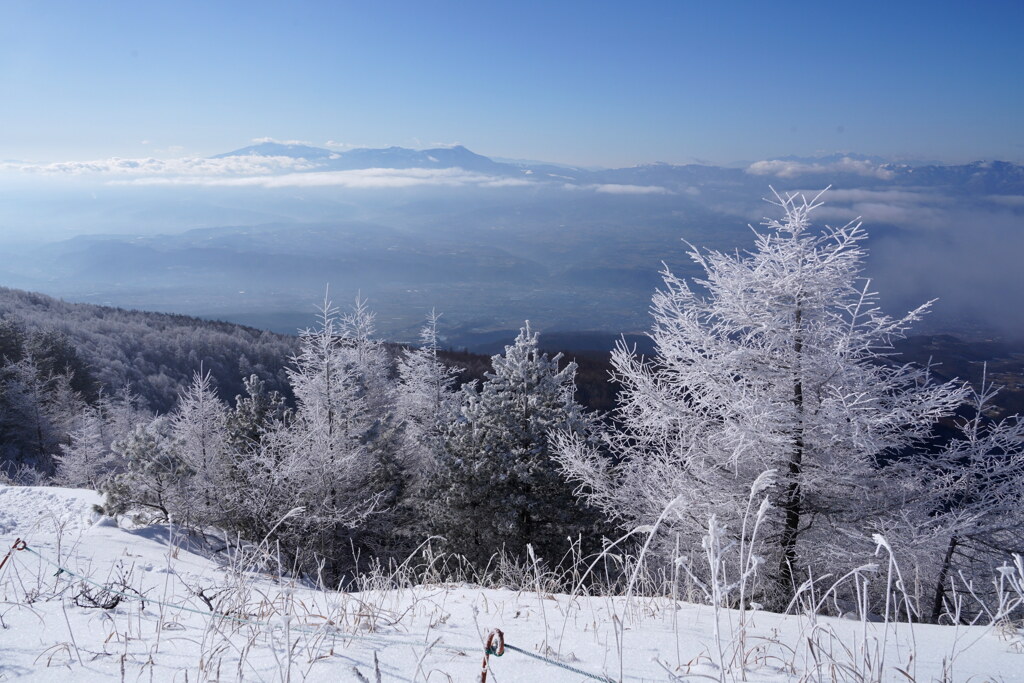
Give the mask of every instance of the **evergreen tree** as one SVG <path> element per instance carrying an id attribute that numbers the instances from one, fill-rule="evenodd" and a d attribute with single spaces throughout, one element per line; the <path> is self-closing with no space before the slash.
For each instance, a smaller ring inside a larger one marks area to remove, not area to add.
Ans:
<path id="1" fill-rule="evenodd" d="M 902 479 L 912 484 L 913 494 L 893 522 L 892 542 L 914 561 L 914 571 L 924 584 L 921 588 L 922 615 L 937 622 L 947 609 L 946 600 L 950 581 L 973 581 L 977 591 L 983 591 L 996 569 L 1024 551 L 1024 419 L 1019 415 L 1001 418 L 992 416 L 992 403 L 999 390 L 983 376 L 979 389 L 970 389 L 967 397 L 968 409 L 953 419 L 958 433 L 936 453 L 932 450 L 922 451 L 900 462 Z"/>
<path id="2" fill-rule="evenodd" d="M 29 466 L 49 475 L 54 472 L 55 458 L 62 444 L 68 443 L 69 434 L 87 404 L 72 387 L 73 377 L 44 370 L 33 355 L 25 354 L 18 361 L 0 368 L 0 463 Z"/>
<path id="3" fill-rule="evenodd" d="M 235 482 L 232 471 L 233 459 L 229 450 L 228 431 L 228 409 L 218 398 L 212 386 L 211 373 L 195 373 L 192 385 L 182 393 L 175 411 L 171 417 L 171 428 L 177 447 L 177 455 L 189 471 L 188 514 L 198 525 L 225 524 L 230 518 L 229 497 Z"/>
<path id="4" fill-rule="evenodd" d="M 113 447 L 114 443 L 127 437 L 138 425 L 148 423 L 153 417 L 139 406 L 139 398 L 126 387 L 114 397 L 101 396 L 94 404 L 87 407 L 77 418 L 74 428 L 70 431 L 68 443 L 61 445 L 57 460 L 56 481 L 65 486 L 99 489 L 104 481 L 123 470 L 125 464 Z"/>
<path id="5" fill-rule="evenodd" d="M 233 452 L 244 453 L 258 447 L 264 433 L 275 423 L 285 419 L 287 412 L 283 396 L 277 391 L 267 391 L 265 382 L 253 373 L 242 382 L 247 395 L 236 396 L 234 409 L 227 415 L 228 441 Z"/>
<path id="6" fill-rule="evenodd" d="M 436 467 L 438 459 L 444 451 L 445 434 L 455 418 L 458 408 L 455 386 L 459 370 L 446 366 L 438 357 L 437 325 L 440 315 L 432 311 L 420 333 L 420 346 L 404 350 L 398 364 L 398 385 L 396 408 L 402 427 L 402 453 L 403 465 L 410 473 L 411 486 L 418 487 Z"/>
<path id="7" fill-rule="evenodd" d="M 388 360 L 384 346 L 371 338 L 373 317 L 360 298 L 349 315 L 341 316 L 330 301 L 325 300 L 317 326 L 301 333 L 299 353 L 295 356 L 289 374 L 297 404 L 295 412 L 263 428 L 259 441 L 239 465 L 249 495 L 240 502 L 242 525 L 258 537 L 280 541 L 300 567 L 312 571 L 323 561 L 327 579 L 338 579 L 344 567 L 343 557 L 351 552 L 357 529 L 366 525 L 367 516 L 381 508 L 381 453 L 387 453 L 386 442 L 389 437 L 391 386 L 387 378 Z M 303 514 L 289 514 L 300 507 Z"/>
<path id="8" fill-rule="evenodd" d="M 137 426 L 127 437 L 114 443 L 113 450 L 124 462 L 125 471 L 101 483 L 101 492 L 105 494 L 105 511 L 111 515 L 122 514 L 141 509 L 149 512 L 148 516 L 157 520 L 173 519 L 184 524 L 191 522 L 189 488 L 190 481 L 194 474 L 180 456 L 178 443 L 173 436 L 170 420 L 166 417 L 158 417 L 148 423 Z"/>
<path id="9" fill-rule="evenodd" d="M 441 316 L 432 311 L 420 333 L 420 346 L 404 349 L 397 363 L 398 379 L 394 411 L 400 431 L 395 445 L 394 499 L 389 521 L 394 535 L 403 538 L 408 546 L 415 546 L 428 534 L 427 513 L 430 492 L 426 485 L 433 475 L 444 452 L 446 433 L 457 414 L 458 407 L 457 396 L 454 388 L 458 371 L 443 364 L 438 357 L 437 321 Z"/>
<path id="10" fill-rule="evenodd" d="M 472 562 L 483 563 L 502 548 L 518 558 L 526 557 L 526 545 L 531 543 L 537 555 L 556 563 L 567 550 L 570 537 L 594 532 L 595 515 L 579 504 L 552 455 L 548 436 L 558 431 L 570 434 L 588 443 L 595 423 L 574 400 L 576 363 L 569 362 L 559 371 L 560 354 L 550 358 L 538 350 L 537 336 L 526 323 L 512 346 L 492 358 L 492 369 L 478 388 L 474 382 L 462 388 L 461 418 L 454 423 L 447 437 L 446 450 L 435 471 L 431 487 L 434 497 L 430 515 L 433 531 L 445 537 L 450 548 L 467 556 Z"/>
<path id="11" fill-rule="evenodd" d="M 99 485 L 116 467 L 117 460 L 111 449 L 111 443 L 107 436 L 106 420 L 99 406 L 90 406 L 80 415 L 79 424 L 69 435 L 70 443 L 61 445 L 61 452 L 56 456 L 57 464 L 56 481 L 65 486 L 97 489 Z"/>

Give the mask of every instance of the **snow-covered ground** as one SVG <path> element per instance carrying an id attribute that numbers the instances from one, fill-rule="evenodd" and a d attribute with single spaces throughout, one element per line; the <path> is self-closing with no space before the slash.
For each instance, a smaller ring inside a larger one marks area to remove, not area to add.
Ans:
<path id="1" fill-rule="evenodd" d="M 493 628 L 503 629 L 508 645 L 613 681 L 745 680 L 749 681 L 872 680 L 1024 681 L 1024 658 L 1019 637 L 997 628 L 890 625 L 796 615 L 754 614 L 744 642 L 737 639 L 737 612 L 662 599 L 555 595 L 524 591 L 484 589 L 466 585 L 434 585 L 348 593 L 314 591 L 264 576 L 236 571 L 217 556 L 194 552 L 165 525 L 127 529 L 91 510 L 99 495 L 77 489 L 0 487 L 0 557 L 21 537 L 29 549 L 14 551 L 0 574 L 0 680 L 149 680 L 479 681 L 484 639 Z M 586 676 L 509 649 L 503 657 L 491 657 L 488 682 L 537 681 L 564 683 L 589 680 Z M 125 597 L 105 594 L 82 578 L 104 585 L 116 584 Z M 121 598 L 109 609 L 89 605 L 83 587 L 99 602 Z M 73 573 L 58 573 L 56 563 Z"/>

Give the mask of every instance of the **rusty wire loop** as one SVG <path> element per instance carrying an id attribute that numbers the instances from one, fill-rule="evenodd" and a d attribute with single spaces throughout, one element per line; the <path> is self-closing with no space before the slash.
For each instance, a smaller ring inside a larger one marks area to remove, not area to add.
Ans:
<path id="1" fill-rule="evenodd" d="M 27 543 L 20 538 L 17 538 L 2 560 L 0 560 L 0 569 L 2 569 L 15 551 L 25 550 L 27 547 Z"/>

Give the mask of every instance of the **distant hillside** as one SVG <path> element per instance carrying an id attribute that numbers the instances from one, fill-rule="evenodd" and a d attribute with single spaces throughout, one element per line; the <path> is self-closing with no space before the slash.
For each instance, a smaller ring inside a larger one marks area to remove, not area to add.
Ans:
<path id="1" fill-rule="evenodd" d="M 397 147 L 340 151 L 267 142 L 230 152 L 217 159 L 193 159 L 124 177 L 90 171 L 70 185 L 39 185 L 36 202 L 14 198 L 0 206 L 0 243 L 20 231 L 32 236 L 12 245 L 0 268 L 0 284 L 87 303 L 180 312 L 290 333 L 308 323 L 311 307 L 328 285 L 341 301 L 362 293 L 377 311 L 380 335 L 394 340 L 414 340 L 425 312 L 437 307 L 449 326 L 470 330 L 516 329 L 527 318 L 540 330 L 589 330 L 614 335 L 648 329 L 650 294 L 663 283 L 658 273 L 665 264 L 679 277 L 700 277 L 683 241 L 702 249 L 745 250 L 752 242 L 750 227 L 775 210 L 761 199 L 772 191 L 807 191 L 832 186 L 818 217 L 821 223 L 843 223 L 861 217 L 870 236 L 865 274 L 891 314 L 938 298 L 934 311 L 915 332 L 1024 338 L 1024 271 L 1018 263 L 1024 244 L 1024 166 L 1001 162 L 915 166 L 855 155 L 769 159 L 739 169 L 700 165 L 647 164 L 617 169 L 578 169 L 526 162 L 502 163 L 460 147 L 415 150 Z"/>
<path id="2" fill-rule="evenodd" d="M 40 294 L 0 287 L 0 319 L 20 325 L 28 332 L 58 332 L 66 336 L 88 367 L 92 377 L 109 394 L 128 384 L 154 411 L 165 412 L 172 408 L 180 390 L 190 382 L 194 373 L 202 368 L 212 373 L 221 396 L 228 401 L 243 392 L 242 379 L 254 373 L 266 380 L 268 389 L 289 393 L 285 368 L 297 345 L 297 338 L 228 323 L 207 321 L 182 315 L 143 312 L 86 304 L 72 304 Z"/>

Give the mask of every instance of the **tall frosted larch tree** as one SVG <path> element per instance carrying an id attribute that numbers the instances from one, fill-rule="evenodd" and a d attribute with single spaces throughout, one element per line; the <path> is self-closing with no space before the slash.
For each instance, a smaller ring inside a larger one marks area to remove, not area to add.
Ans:
<path id="1" fill-rule="evenodd" d="M 210 372 L 195 372 L 192 384 L 181 393 L 177 407 L 171 418 L 171 429 L 177 441 L 177 454 L 192 474 L 189 483 L 189 514 L 202 524 L 225 524 L 232 518 L 231 498 L 237 483 L 232 470 L 234 459 L 229 447 L 227 418 L 229 408 L 216 396 Z"/>
<path id="2" fill-rule="evenodd" d="M 304 557 L 304 563 L 314 559 L 326 561 L 328 575 L 338 571 L 359 527 L 365 526 L 368 515 L 382 507 L 381 456 L 388 450 L 384 441 L 389 431 L 393 387 L 388 379 L 388 356 L 382 343 L 372 339 L 373 315 L 360 297 L 348 313 L 343 315 L 326 299 L 316 327 L 301 334 L 300 351 L 294 358 L 289 377 L 297 405 L 294 415 L 263 434 L 256 456 L 264 479 L 262 488 L 273 510 L 266 519 L 281 519 L 290 510 L 301 505 L 304 513 L 290 517 L 273 532 L 286 538 Z"/>
<path id="3" fill-rule="evenodd" d="M 774 470 L 774 484 L 768 492 L 772 506 L 764 523 L 759 599 L 782 608 L 808 568 L 835 571 L 869 540 L 872 524 L 904 495 L 899 482 L 886 475 L 886 463 L 928 437 L 936 420 L 951 413 L 964 397 L 960 384 L 935 384 L 926 369 L 903 364 L 891 354 L 891 343 L 927 310 L 928 303 L 898 319 L 884 315 L 861 272 L 866 235 L 858 222 L 815 230 L 809 221 L 822 196 L 775 195 L 784 218 L 767 220 L 756 234 L 753 251 L 731 254 L 691 249 L 689 256 L 707 274 L 692 285 L 664 270 L 664 287 L 652 297 L 654 357 L 642 358 L 621 342 L 612 355 L 614 374 L 622 386 L 615 426 L 602 434 L 610 459 L 574 436 L 559 440 L 560 459 L 595 503 L 628 527 L 652 524 L 665 510 L 666 547 L 698 548 L 712 516 L 738 537 L 751 486 L 763 472 Z"/>

